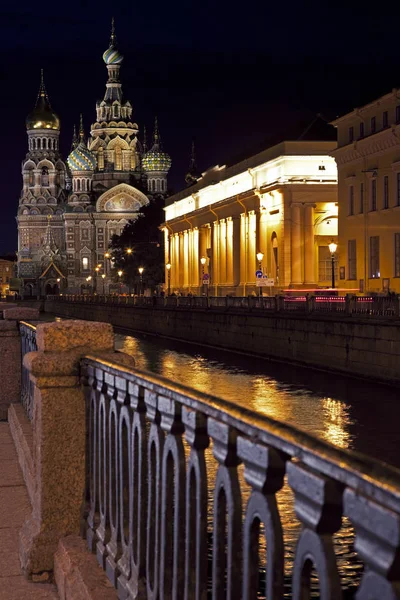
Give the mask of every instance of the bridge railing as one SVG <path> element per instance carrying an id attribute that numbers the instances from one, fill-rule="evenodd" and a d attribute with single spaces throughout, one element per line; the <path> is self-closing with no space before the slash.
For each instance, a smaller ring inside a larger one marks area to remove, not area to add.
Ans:
<path id="1" fill-rule="evenodd" d="M 400 581 L 400 471 L 363 456 L 341 450 L 285 424 L 220 399 L 202 394 L 148 373 L 123 368 L 89 355 L 82 362 L 84 381 L 86 388 L 89 473 L 87 487 L 89 506 L 86 519 L 86 539 L 122 598 L 159 598 L 206 599 L 209 592 L 214 600 L 225 598 L 247 600 L 263 597 L 276 600 L 288 597 L 299 600 L 315 592 L 315 579 L 310 575 L 315 568 L 321 599 L 342 599 L 341 560 L 334 535 L 342 529 L 348 538 L 355 529 L 355 548 L 345 560 L 344 571 L 349 570 L 354 559 L 362 562 L 365 567 L 361 578 L 352 582 L 358 590 L 357 599 L 397 598 Z M 286 521 L 287 531 L 278 508 L 277 495 L 284 485 L 285 477 L 293 495 L 296 516 L 302 527 L 292 550 L 293 555 L 288 575 L 284 538 L 293 534 L 293 523 Z"/>
<path id="2" fill-rule="evenodd" d="M 24 365 L 23 357 L 29 352 L 36 351 L 37 349 L 36 336 L 36 326 L 26 322 L 21 321 L 19 325 L 21 344 L 21 402 L 30 421 L 33 419 L 34 399 L 34 386 L 30 378 L 29 371 Z"/>
<path id="3" fill-rule="evenodd" d="M 234 309 L 251 311 L 305 313 L 340 313 L 344 315 L 353 315 L 371 317 L 387 317 L 398 318 L 400 314 L 400 301 L 398 296 L 368 296 L 358 297 L 349 295 L 345 296 L 289 296 L 255 296 L 239 297 L 171 296 L 167 297 L 157 296 L 150 297 L 144 296 L 134 296 L 74 295 L 66 294 L 58 296 L 48 296 L 48 300 L 55 300 L 63 302 L 78 302 L 82 303 L 165 308 L 224 310 Z"/>

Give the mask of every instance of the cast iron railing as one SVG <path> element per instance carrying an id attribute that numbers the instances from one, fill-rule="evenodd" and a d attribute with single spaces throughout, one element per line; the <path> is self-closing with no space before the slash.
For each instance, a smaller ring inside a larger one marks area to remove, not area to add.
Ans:
<path id="1" fill-rule="evenodd" d="M 264 597 L 273 600 L 310 598 L 311 588 L 321 600 L 341 600 L 347 574 L 354 568 L 353 586 L 357 588 L 357 600 L 398 598 L 400 586 L 400 471 L 363 456 L 339 449 L 294 428 L 226 401 L 194 391 L 148 373 L 126 369 L 94 357 L 86 357 L 82 363 L 83 380 L 87 390 L 88 460 L 86 539 L 122 598 L 221 600 L 246 600 Z M 287 536 L 293 535 L 293 522 L 301 525 L 288 553 Z M 350 540 L 350 550 L 343 555 L 342 547 L 338 547 L 338 536 Z M 295 516 L 287 518 L 287 505 L 294 495 Z M 276 498 L 287 488 L 286 504 Z"/>
<path id="2" fill-rule="evenodd" d="M 24 366 L 23 361 L 24 356 L 29 352 L 37 350 L 36 337 L 36 328 L 34 325 L 24 322 L 20 322 L 19 329 L 20 327 L 21 345 L 21 359 L 22 363 L 21 368 L 21 402 L 29 419 L 33 420 L 34 396 L 34 386 L 30 379 L 29 372 Z"/>
<path id="3" fill-rule="evenodd" d="M 49 300 L 90 304 L 148 307 L 155 308 L 190 309 L 226 310 L 235 309 L 250 311 L 269 312 L 323 313 L 361 316 L 366 317 L 383 317 L 400 318 L 400 301 L 398 296 L 359 296 L 264 296 L 230 297 L 179 296 L 161 297 L 128 296 L 78 295 L 66 294 L 57 296 L 47 296 Z"/>

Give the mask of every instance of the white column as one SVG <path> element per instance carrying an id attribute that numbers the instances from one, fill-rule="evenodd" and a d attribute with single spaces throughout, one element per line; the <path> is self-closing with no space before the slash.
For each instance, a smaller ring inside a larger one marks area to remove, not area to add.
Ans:
<path id="1" fill-rule="evenodd" d="M 257 225 L 256 220 L 256 215 L 255 211 L 249 211 L 248 216 L 248 264 L 247 283 L 251 282 L 255 283 L 256 276 L 255 273 L 257 265 L 257 261 L 256 256 L 257 252 L 256 245 L 256 229 Z"/>
<path id="2" fill-rule="evenodd" d="M 219 266 L 220 278 L 219 282 L 222 284 L 226 284 L 226 262 L 227 258 L 226 249 L 226 223 L 225 219 L 221 219 L 220 222 L 219 250 Z"/>
<path id="3" fill-rule="evenodd" d="M 189 284 L 189 233 L 186 229 L 183 233 L 183 284 L 186 288 Z"/>
<path id="4" fill-rule="evenodd" d="M 234 278 L 233 271 L 233 222 L 232 217 L 228 217 L 226 221 L 226 277 L 226 281 L 229 285 L 233 285 Z"/>

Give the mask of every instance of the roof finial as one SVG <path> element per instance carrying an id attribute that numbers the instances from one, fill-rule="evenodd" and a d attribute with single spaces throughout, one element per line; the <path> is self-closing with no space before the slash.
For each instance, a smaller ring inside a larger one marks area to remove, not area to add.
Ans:
<path id="1" fill-rule="evenodd" d="M 79 142 L 84 142 L 84 133 L 83 120 L 83 116 L 81 112 L 80 116 L 80 120 L 79 137 Z"/>
<path id="2" fill-rule="evenodd" d="M 72 143 L 71 147 L 71 151 L 75 149 L 77 147 L 78 143 L 78 139 L 76 130 L 76 126 L 74 123 L 73 132 Z"/>
<path id="3" fill-rule="evenodd" d="M 111 48 L 115 48 L 117 43 L 117 40 L 115 32 L 115 26 L 114 17 L 112 17 L 111 26 L 111 33 L 109 47 Z"/>
<path id="4" fill-rule="evenodd" d="M 39 100 L 39 98 L 44 98 L 49 102 L 48 96 L 47 93 L 44 82 L 44 76 L 43 67 L 41 70 L 40 85 L 37 100 L 36 105 Z"/>
<path id="5" fill-rule="evenodd" d="M 159 140 L 158 120 L 157 116 L 156 115 L 155 119 L 154 128 L 154 144 L 158 144 Z"/>
<path id="6" fill-rule="evenodd" d="M 147 151 L 147 133 L 146 128 L 144 125 L 143 134 L 143 153 L 146 153 Z"/>
<path id="7" fill-rule="evenodd" d="M 191 154 L 190 165 L 190 169 L 194 169 L 196 165 L 195 146 L 194 139 L 192 142 Z"/>

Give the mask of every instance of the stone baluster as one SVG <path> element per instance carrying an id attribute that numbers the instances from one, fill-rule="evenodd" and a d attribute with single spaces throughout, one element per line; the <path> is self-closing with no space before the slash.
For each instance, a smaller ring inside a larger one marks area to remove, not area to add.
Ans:
<path id="1" fill-rule="evenodd" d="M 398 600 L 400 596 L 400 515 L 389 508 L 385 507 L 349 488 L 344 492 L 344 514 L 349 517 L 356 531 L 355 549 L 360 557 L 364 562 L 366 567 L 357 594 L 357 600 Z"/>
<path id="2" fill-rule="evenodd" d="M 157 396 L 156 393 L 146 389 L 145 392 L 145 401 L 147 412 L 147 419 L 151 422 L 148 438 L 148 452 L 147 456 L 148 468 L 148 477 L 147 527 L 146 548 L 146 588 L 148 600 L 158 600 L 159 596 L 159 567 L 160 545 L 160 509 L 161 487 L 161 463 L 164 440 L 164 435 L 160 425 L 160 414 L 158 410 Z"/>
<path id="3" fill-rule="evenodd" d="M 186 523 L 185 532 L 186 536 L 185 551 L 185 577 L 184 600 L 207 600 L 207 500 L 208 496 L 207 475 L 204 450 L 209 446 L 209 437 L 207 433 L 207 419 L 202 413 L 183 407 L 182 419 L 185 426 L 185 437 L 191 449 L 187 466 L 186 489 Z"/>
<path id="4" fill-rule="evenodd" d="M 44 323 L 37 326 L 36 338 L 38 351 L 28 353 L 24 358 L 24 366 L 28 369 L 34 388 L 33 441 L 33 460 L 35 467 L 35 483 L 32 501 L 32 515 L 25 523 L 20 534 L 20 558 L 23 569 L 28 574 L 53 571 L 54 555 L 59 539 L 66 534 L 80 534 L 85 483 L 85 441 L 86 437 L 84 392 L 79 380 L 79 361 L 86 353 L 100 351 L 113 352 L 114 338 L 111 325 L 100 323 L 77 321 L 69 321 L 57 323 Z"/>
<path id="5" fill-rule="evenodd" d="M 214 494 L 212 580 L 212 599 L 240 600 L 242 596 L 241 581 L 242 557 L 242 521 L 241 516 L 242 508 L 240 487 L 238 477 L 237 467 L 240 462 L 236 449 L 236 431 L 227 425 L 211 418 L 208 421 L 208 433 L 213 441 L 213 453 L 219 464 L 215 483 Z M 225 545 L 225 532 L 227 528 L 226 548 Z"/>
<path id="6" fill-rule="evenodd" d="M 284 568 L 284 551 L 282 527 L 275 495 L 278 490 L 282 488 L 285 472 L 285 457 L 282 453 L 239 436 L 237 441 L 238 453 L 244 464 L 244 476 L 247 483 L 251 486 L 252 490 L 246 509 L 243 530 L 243 600 L 255 600 L 259 591 L 259 549 L 260 523 L 263 522 L 266 540 L 266 584 L 264 592 L 266 598 L 270 600 L 281 600 L 283 596 Z"/>
<path id="7" fill-rule="evenodd" d="M 287 466 L 288 483 L 294 492 L 295 496 L 295 513 L 303 525 L 296 548 L 292 580 L 292 600 L 300 600 L 309 597 L 311 585 L 311 573 L 313 565 L 318 575 L 320 596 L 321 600 L 341 600 L 342 594 L 339 576 L 332 541 L 332 534 L 340 529 L 342 516 L 342 504 L 343 486 L 337 482 L 313 471 L 304 465 L 290 462 Z"/>
<path id="8" fill-rule="evenodd" d="M 129 526 L 129 542 L 131 562 L 131 578 L 126 584 L 126 589 L 132 598 L 144 597 L 146 592 L 145 572 L 146 558 L 146 532 L 145 528 L 147 511 L 147 457 L 146 408 L 144 397 L 144 388 L 130 381 L 128 387 L 130 406 L 133 412 L 131 446 L 131 463 L 129 487 L 129 509 L 130 513 Z M 118 586 L 125 586 L 122 579 Z"/>
<path id="9" fill-rule="evenodd" d="M 167 433 L 162 454 L 161 495 L 160 581 L 160 598 L 179 600 L 183 599 L 184 579 L 184 544 L 185 484 L 185 457 L 182 438 L 184 428 L 181 417 L 181 404 L 163 396 L 158 397 L 158 406 L 161 416 L 161 427 Z"/>

